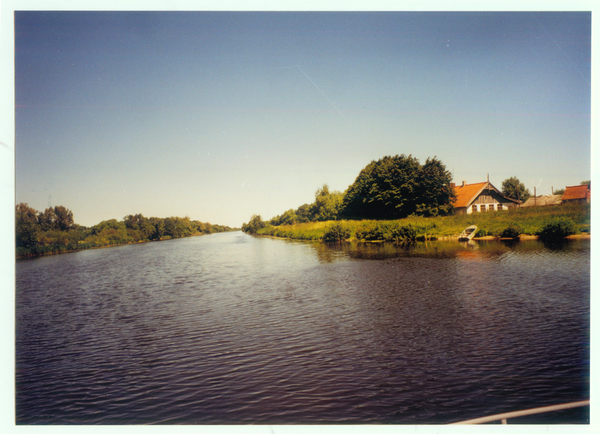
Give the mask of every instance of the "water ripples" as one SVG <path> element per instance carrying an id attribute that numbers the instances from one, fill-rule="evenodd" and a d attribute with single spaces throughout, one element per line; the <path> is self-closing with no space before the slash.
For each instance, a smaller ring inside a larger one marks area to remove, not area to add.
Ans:
<path id="1" fill-rule="evenodd" d="M 476 249 L 438 244 L 408 251 L 387 246 L 349 246 L 328 248 L 319 244 L 255 238 L 237 232 L 158 243 L 97 250 L 19 262 L 17 266 L 16 406 L 18 423 L 96 424 L 155 423 L 443 423 L 514 409 L 584 399 L 589 395 L 589 243 L 580 243 L 556 252 L 539 245 L 483 245 Z"/>

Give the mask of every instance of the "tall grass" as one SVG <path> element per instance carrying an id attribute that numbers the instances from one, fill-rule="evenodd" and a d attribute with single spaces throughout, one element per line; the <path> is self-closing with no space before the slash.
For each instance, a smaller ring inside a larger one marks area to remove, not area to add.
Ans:
<path id="1" fill-rule="evenodd" d="M 259 229 L 256 233 L 259 235 L 263 235 L 295 239 L 306 240 L 320 240 L 323 236 L 326 229 L 334 222 L 311 222 L 307 223 L 300 223 L 292 225 L 272 226 L 269 225 L 264 228 Z"/>

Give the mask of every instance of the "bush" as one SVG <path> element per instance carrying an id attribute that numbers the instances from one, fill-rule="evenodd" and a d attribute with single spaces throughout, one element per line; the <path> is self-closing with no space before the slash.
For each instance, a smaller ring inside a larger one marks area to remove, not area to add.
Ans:
<path id="1" fill-rule="evenodd" d="M 413 242 L 417 239 L 417 232 L 414 228 L 410 226 L 400 226 L 392 229 L 392 240 L 396 242 L 403 242 L 401 243 Z"/>
<path id="2" fill-rule="evenodd" d="M 392 232 L 391 229 L 391 222 L 383 221 L 385 222 L 378 222 L 375 226 L 366 232 L 365 237 L 366 240 L 375 241 L 377 240 L 380 241 L 391 239 Z"/>
<path id="3" fill-rule="evenodd" d="M 411 242 L 415 241 L 417 237 L 417 230 L 410 225 L 402 225 L 397 221 L 380 221 L 382 222 L 377 222 L 375 226 L 369 227 L 367 226 L 357 229 L 356 234 L 356 238 L 360 240 L 375 241 L 393 241 L 398 243 Z"/>
<path id="4" fill-rule="evenodd" d="M 538 234 L 541 238 L 547 240 L 560 239 L 576 233 L 576 229 L 574 221 L 570 218 L 566 217 L 557 217 L 554 218 L 542 228 Z"/>
<path id="5" fill-rule="evenodd" d="M 361 241 L 365 241 L 370 231 L 366 226 L 362 225 L 362 226 L 356 229 L 355 236 L 357 240 Z"/>
<path id="6" fill-rule="evenodd" d="M 489 235 L 492 235 L 492 233 L 486 229 L 482 228 L 479 228 L 474 236 L 474 237 L 478 238 L 479 237 L 485 237 Z"/>
<path id="7" fill-rule="evenodd" d="M 323 241 L 328 242 L 337 242 L 345 240 L 349 238 L 351 234 L 351 232 L 347 225 L 343 222 L 336 222 L 330 226 L 325 232 L 323 236 Z"/>
<path id="8" fill-rule="evenodd" d="M 501 238 L 511 238 L 515 239 L 519 237 L 522 233 L 522 229 L 517 225 L 511 223 L 508 227 L 503 230 L 500 234 Z"/>

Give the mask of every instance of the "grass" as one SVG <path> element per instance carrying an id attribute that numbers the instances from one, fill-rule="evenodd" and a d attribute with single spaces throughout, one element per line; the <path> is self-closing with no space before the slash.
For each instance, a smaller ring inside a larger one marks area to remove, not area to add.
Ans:
<path id="1" fill-rule="evenodd" d="M 590 204 L 579 205 L 575 204 L 543 207 L 529 207 L 510 210 L 441 217 L 417 217 L 413 216 L 403 219 L 385 222 L 374 220 L 345 220 L 341 222 L 350 232 L 350 239 L 378 239 L 374 235 L 364 236 L 368 234 L 382 233 L 382 227 L 404 227 L 409 226 L 414 229 L 419 239 L 433 239 L 447 237 L 456 237 L 467 227 L 475 224 L 478 228 L 477 236 L 492 236 L 499 237 L 504 230 L 510 226 L 519 226 L 523 235 L 538 235 L 544 227 L 556 217 L 570 218 L 574 222 L 577 233 L 590 233 Z M 299 223 L 294 225 L 268 226 L 258 231 L 257 235 L 264 235 L 305 240 L 321 240 L 328 229 L 336 223 L 335 221 L 321 222 Z"/>
<path id="2" fill-rule="evenodd" d="M 264 235 L 287 238 L 306 240 L 320 240 L 323 236 L 326 230 L 333 222 L 311 222 L 307 223 L 301 223 L 292 225 L 272 226 L 268 226 L 257 231 L 257 235 Z"/>

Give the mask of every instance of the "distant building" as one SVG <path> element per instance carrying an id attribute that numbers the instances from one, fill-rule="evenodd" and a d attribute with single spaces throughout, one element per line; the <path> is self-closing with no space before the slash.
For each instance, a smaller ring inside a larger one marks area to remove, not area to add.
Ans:
<path id="1" fill-rule="evenodd" d="M 518 207 L 522 202 L 508 197 L 503 194 L 488 181 L 472 184 L 467 184 L 463 181 L 462 185 L 458 186 L 453 183 L 450 185 L 453 187 L 456 197 L 456 201 L 454 205 L 455 214 L 461 215 L 479 212 L 498 211 Z"/>
<path id="2" fill-rule="evenodd" d="M 521 206 L 523 207 L 546 206 L 559 205 L 561 202 L 561 195 L 547 195 L 543 196 L 531 197 Z"/>
<path id="3" fill-rule="evenodd" d="M 591 185 L 579 185 L 575 186 L 567 186 L 561 198 L 562 204 L 575 203 L 589 203 L 591 199 Z"/>

